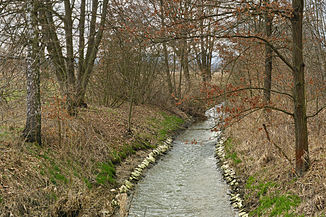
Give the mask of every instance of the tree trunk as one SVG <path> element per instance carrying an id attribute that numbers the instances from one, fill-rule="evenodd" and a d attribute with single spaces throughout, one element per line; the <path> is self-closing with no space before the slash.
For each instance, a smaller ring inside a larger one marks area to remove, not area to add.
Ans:
<path id="1" fill-rule="evenodd" d="M 264 88 L 264 99 L 266 104 L 268 104 L 270 102 L 271 94 L 272 74 L 272 49 L 266 42 L 265 47 L 265 69 Z M 267 9 L 266 8 L 265 17 L 265 27 L 266 39 L 269 40 L 272 35 L 272 19 L 271 15 Z M 265 0 L 265 5 L 267 5 L 269 4 L 269 0 Z"/>
<path id="2" fill-rule="evenodd" d="M 74 33 L 73 19 L 75 19 L 72 15 L 73 7 L 76 4 L 71 4 L 69 0 L 64 0 L 64 5 L 65 11 L 64 18 L 65 48 L 60 42 L 58 34 L 60 26 L 56 26 L 53 10 L 53 6 L 51 0 L 47 0 L 43 2 L 41 13 L 42 15 L 41 23 L 47 49 L 56 70 L 56 75 L 60 85 L 62 95 L 66 97 L 68 111 L 70 115 L 77 115 L 77 107 L 87 107 L 85 100 L 85 96 L 90 76 L 93 70 L 98 50 L 103 34 L 107 12 L 108 0 L 104 0 L 102 4 L 102 11 L 100 17 L 100 22 L 97 26 L 98 12 L 100 6 L 98 0 L 93 0 L 92 3 L 91 17 L 87 21 L 90 27 L 87 43 L 85 43 L 85 39 L 86 5 L 86 0 L 81 0 L 81 11 L 79 19 L 79 33 L 78 58 L 79 62 L 77 71 L 74 62 L 74 48 L 78 47 L 73 44 L 74 40 L 73 31 Z M 66 49 L 66 56 L 63 55 L 63 49 Z"/>
<path id="3" fill-rule="evenodd" d="M 168 87 L 168 89 L 170 96 L 173 92 L 173 89 L 171 79 L 170 71 L 169 67 L 169 63 L 168 52 L 166 42 L 163 42 L 163 47 L 164 57 L 165 67 L 166 79 Z M 165 24 L 164 19 L 165 15 L 164 14 L 164 7 L 163 0 L 160 0 L 161 19 L 161 24 L 163 29 L 165 28 Z"/>
<path id="4" fill-rule="evenodd" d="M 296 156 L 295 154 L 296 162 L 296 173 L 301 176 L 304 172 L 308 170 L 310 164 L 308 148 L 308 141 L 307 120 L 306 113 L 305 90 L 304 70 L 303 53 L 303 30 L 302 32 L 303 16 L 304 0 L 292 0 L 293 13 L 293 17 L 291 19 L 292 28 L 293 46 L 292 50 L 293 56 L 293 64 L 294 72 L 293 70 L 294 82 L 294 111 L 295 133 L 296 146 L 295 148 Z"/>
<path id="5" fill-rule="evenodd" d="M 185 90 L 187 94 L 190 90 L 191 86 L 191 81 L 189 69 L 189 62 L 188 58 L 189 54 L 189 47 L 187 42 L 184 38 L 184 52 L 183 69 L 186 81 L 186 88 Z"/>
<path id="6" fill-rule="evenodd" d="M 27 142 L 36 142 L 41 146 L 41 113 L 40 90 L 40 68 L 39 53 L 40 51 L 38 34 L 37 27 L 37 13 L 38 1 L 29 1 L 28 6 L 27 19 L 29 40 L 27 50 L 27 57 L 26 61 L 27 67 L 26 73 L 27 79 L 27 116 L 25 129 L 23 131 L 23 135 Z"/>

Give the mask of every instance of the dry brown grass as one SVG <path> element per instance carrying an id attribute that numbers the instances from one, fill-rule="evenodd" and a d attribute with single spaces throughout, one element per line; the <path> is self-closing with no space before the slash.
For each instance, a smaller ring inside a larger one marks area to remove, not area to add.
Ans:
<path id="1" fill-rule="evenodd" d="M 132 122 L 133 135 L 127 134 L 128 105 L 123 105 L 117 109 L 113 109 L 102 107 L 92 107 L 81 110 L 77 118 L 63 118 L 59 121 L 54 117 L 48 115 L 49 109 L 43 109 L 43 125 L 42 129 L 43 141 L 43 147 L 32 144 L 25 144 L 20 135 L 24 125 L 24 116 L 11 116 L 5 113 L 3 119 L 8 121 L 3 123 L 1 129 L 0 142 L 0 216 L 75 216 L 79 215 L 94 216 L 101 216 L 103 212 L 109 214 L 113 212 L 111 201 L 116 194 L 110 190 L 119 185 L 119 180 L 124 180 L 135 165 L 131 163 L 117 171 L 116 183 L 107 182 L 102 184 L 95 180 L 101 169 L 99 165 L 112 160 L 112 153 L 123 151 L 127 144 L 135 149 L 149 148 L 139 143 L 145 142 L 155 144 L 157 134 L 159 129 L 152 125 L 151 120 L 163 121 L 162 110 L 156 107 L 144 105 L 134 107 Z M 24 106 L 20 105 L 9 112 L 17 114 L 24 114 Z M 128 158 L 129 163 L 142 157 L 146 152 L 140 150 L 140 154 L 133 155 L 135 158 Z M 61 127 L 61 134 L 59 134 L 59 123 Z"/>
<path id="2" fill-rule="evenodd" d="M 282 196 L 290 192 L 300 197 L 302 201 L 295 211 L 296 215 L 303 214 L 306 216 L 321 216 L 326 214 L 326 157 L 326 152 L 324 144 L 326 133 L 326 129 L 325 125 L 326 119 L 326 113 L 321 113 L 319 116 L 309 120 L 309 145 L 311 164 L 310 170 L 302 177 L 296 178 L 293 176 L 294 154 L 295 143 L 294 138 L 294 127 L 293 120 L 287 116 L 276 112 L 271 113 L 270 118 L 270 122 L 268 125 L 268 130 L 272 141 L 282 148 L 282 149 L 291 160 L 290 164 L 277 149 L 267 139 L 265 132 L 261 124 L 266 123 L 263 112 L 256 112 L 237 123 L 227 130 L 227 134 L 233 138 L 234 145 L 232 149 L 235 151 L 242 162 L 238 164 L 234 164 L 244 182 L 251 176 L 255 177 L 257 183 L 262 183 L 271 182 L 276 183 L 276 186 L 270 188 L 267 194 L 279 191 Z M 252 194 L 252 189 L 245 189 L 244 193 L 247 205 L 251 211 L 257 208 L 259 204 L 259 198 L 256 194 Z"/>

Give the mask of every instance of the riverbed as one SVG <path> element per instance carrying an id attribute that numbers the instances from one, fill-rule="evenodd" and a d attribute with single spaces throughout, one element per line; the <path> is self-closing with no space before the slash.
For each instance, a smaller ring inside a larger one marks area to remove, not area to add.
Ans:
<path id="1" fill-rule="evenodd" d="M 229 196 L 227 194 L 229 189 L 217 167 L 214 155 L 215 151 L 215 145 L 218 138 L 219 132 L 212 132 L 211 129 L 215 124 L 214 120 L 211 116 L 208 120 L 193 125 L 176 138 L 173 143 L 173 147 L 169 153 L 165 156 L 154 166 L 147 172 L 145 177 L 138 183 L 132 198 L 129 213 L 129 217 L 148 217 L 152 216 L 163 217 L 171 216 L 180 217 L 188 216 L 205 217 L 227 217 L 238 216 L 230 204 Z"/>

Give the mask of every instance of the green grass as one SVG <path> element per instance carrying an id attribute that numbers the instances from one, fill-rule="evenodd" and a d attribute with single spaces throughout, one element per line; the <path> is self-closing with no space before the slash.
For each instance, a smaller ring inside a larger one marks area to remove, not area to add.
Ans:
<path id="1" fill-rule="evenodd" d="M 56 165 L 53 161 L 52 167 L 48 168 L 48 172 L 50 176 L 50 181 L 54 184 L 59 184 L 59 182 L 66 184 L 68 183 L 68 180 L 62 172 L 58 165 Z"/>
<path id="2" fill-rule="evenodd" d="M 98 167 L 99 171 L 96 176 L 96 183 L 100 185 L 113 184 L 115 183 L 115 168 L 114 164 L 110 161 L 106 162 L 99 163 Z"/>
<path id="3" fill-rule="evenodd" d="M 124 159 L 133 154 L 137 152 L 135 151 L 140 149 L 139 146 L 136 146 L 136 147 L 132 144 L 133 145 L 126 144 L 125 143 L 121 149 L 121 151 L 113 150 L 110 155 L 111 162 L 114 164 L 118 164 L 124 160 Z M 143 148 L 145 147 L 143 146 L 142 146 Z"/>
<path id="4" fill-rule="evenodd" d="M 159 141 L 164 141 L 167 137 L 169 133 L 178 129 L 184 122 L 184 120 L 174 115 L 169 115 L 163 112 L 162 111 L 162 115 L 164 119 L 161 121 L 155 122 L 158 123 L 159 132 L 158 130 L 158 136 L 157 136 Z"/>
<path id="5" fill-rule="evenodd" d="M 247 179 L 246 183 L 245 188 L 256 192 L 256 196 L 258 197 L 266 195 L 269 189 L 276 186 L 276 183 L 272 182 L 260 182 L 256 180 L 254 176 L 251 176 Z"/>
<path id="6" fill-rule="evenodd" d="M 5 142 L 11 141 L 17 139 L 20 135 L 23 130 L 24 129 L 20 127 L 6 126 L 1 126 L 0 129 L 0 140 L 3 141 L 7 141 Z"/>
<path id="7" fill-rule="evenodd" d="M 236 165 L 242 162 L 242 160 L 238 157 L 236 152 L 232 151 L 234 146 L 234 143 L 233 143 L 231 138 L 228 138 L 225 143 L 224 146 L 225 144 L 226 159 L 231 159 L 234 164 Z"/>
<path id="8" fill-rule="evenodd" d="M 121 160 L 120 153 L 118 151 L 114 150 L 111 152 L 111 159 L 112 163 L 116 164 L 120 163 L 122 159 Z"/>
<path id="9" fill-rule="evenodd" d="M 293 208 L 297 207 L 301 202 L 299 196 L 291 194 L 283 195 L 281 195 L 277 193 L 274 193 L 276 194 L 261 197 L 259 201 L 259 205 L 254 211 L 250 212 L 250 215 L 263 216 L 297 216 L 297 215 L 290 211 Z"/>
<path id="10" fill-rule="evenodd" d="M 274 182 L 266 181 L 261 181 L 257 180 L 254 176 L 250 176 L 246 182 L 245 188 L 252 191 L 247 193 L 247 197 L 254 194 L 254 197 L 259 198 L 259 205 L 249 214 L 252 216 L 296 216 L 291 210 L 298 206 L 301 201 L 299 196 L 289 193 L 282 195 L 278 192 L 272 189 L 278 185 Z"/>
<path id="11" fill-rule="evenodd" d="M 48 176 L 51 182 L 52 183 L 56 185 L 61 184 L 65 184 L 69 183 L 67 178 L 62 170 L 63 167 L 64 170 L 69 170 L 65 166 L 64 164 L 61 169 L 54 159 L 50 157 L 51 150 L 50 149 L 44 150 L 36 144 L 29 144 L 28 148 L 27 149 L 31 154 L 39 159 L 42 159 L 40 167 L 40 174 L 44 176 Z"/>
<path id="12" fill-rule="evenodd" d="M 57 201 L 58 197 L 57 199 L 57 196 L 55 192 L 50 192 L 47 196 L 48 200 L 51 201 Z"/>
<path id="13" fill-rule="evenodd" d="M 84 182 L 88 188 L 89 189 L 90 189 L 94 186 L 93 185 L 89 180 L 90 179 L 84 178 L 83 177 Z"/>

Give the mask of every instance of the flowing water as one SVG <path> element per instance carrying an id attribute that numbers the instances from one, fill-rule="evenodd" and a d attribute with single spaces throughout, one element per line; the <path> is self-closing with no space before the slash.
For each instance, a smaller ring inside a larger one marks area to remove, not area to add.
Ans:
<path id="1" fill-rule="evenodd" d="M 216 116 L 213 108 L 205 113 L 211 118 L 203 122 L 195 124 L 185 131 L 175 139 L 172 150 L 147 172 L 145 178 L 139 182 L 134 194 L 129 212 L 130 217 L 142 216 L 175 217 L 191 216 L 202 217 L 227 217 L 238 216 L 232 208 L 227 194 L 228 188 L 217 168 L 214 155 L 216 142 L 219 132 L 211 132 L 210 128 L 215 125 L 212 116 Z"/>

